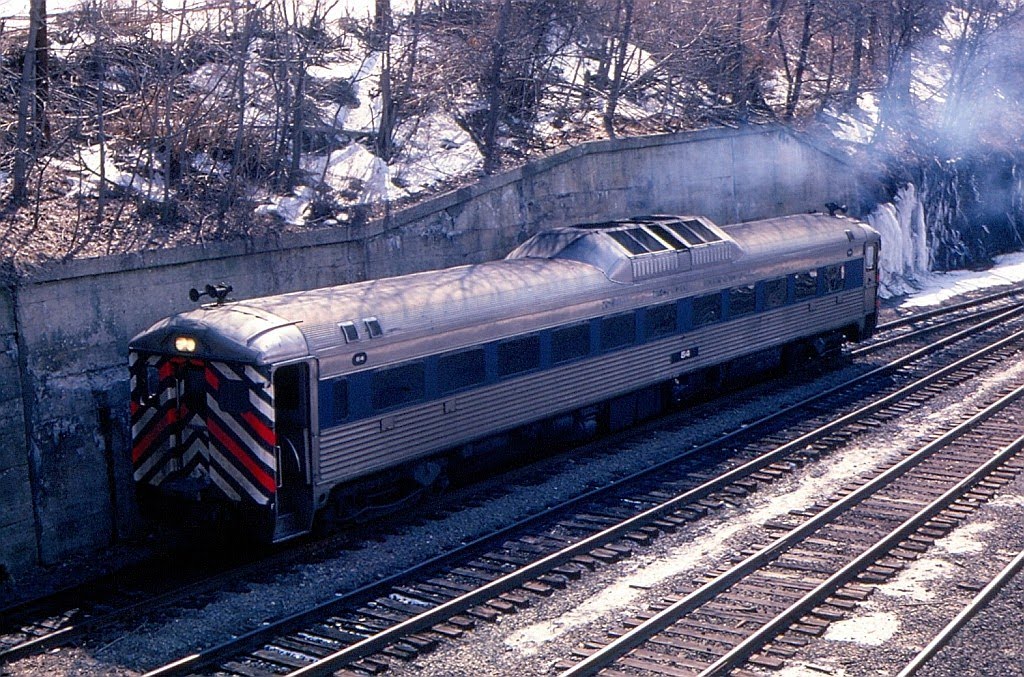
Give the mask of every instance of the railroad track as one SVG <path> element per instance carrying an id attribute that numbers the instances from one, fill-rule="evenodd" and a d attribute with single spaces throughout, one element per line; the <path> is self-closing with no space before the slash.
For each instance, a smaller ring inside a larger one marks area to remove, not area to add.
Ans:
<path id="1" fill-rule="evenodd" d="M 889 467 L 879 468 L 859 487 L 848 487 L 830 500 L 766 525 L 761 543 L 750 548 L 750 553 L 687 592 L 664 600 L 664 605 L 612 632 L 615 638 L 599 647 L 577 649 L 585 658 L 564 668 L 563 677 L 579 677 L 607 669 L 612 674 L 632 668 L 648 674 L 726 675 L 749 664 L 777 669 L 809 635 L 820 635 L 831 621 L 842 617 L 850 602 L 867 596 L 863 583 L 874 584 L 888 580 L 1012 479 L 1024 466 L 1024 440 L 1019 423 L 1024 414 L 1024 377 L 1016 388 L 950 431 Z"/>
<path id="2" fill-rule="evenodd" d="M 1007 564 L 943 629 L 938 632 L 931 642 L 920 651 L 899 673 L 896 677 L 912 677 L 939 651 L 943 648 L 970 619 L 986 606 L 993 597 L 1015 576 L 1024 568 L 1024 551 L 1022 551 Z"/>
<path id="3" fill-rule="evenodd" d="M 1005 335 L 1005 317 L 988 321 L 986 325 L 1004 332 L 1004 338 L 969 356 L 959 344 L 970 332 L 947 337 L 943 368 L 919 364 L 936 358 L 933 350 L 920 351 L 751 425 L 612 486 L 599 489 L 448 555 L 231 641 L 150 672 L 150 676 L 209 672 L 251 675 L 274 674 L 329 674 L 343 668 L 373 673 L 432 649 L 437 643 L 545 595 L 596 568 L 626 556 L 658 536 L 732 501 L 866 431 L 985 369 L 1001 363 L 1016 353 L 1024 332 Z M 954 361 L 948 353 L 960 352 L 960 359 Z"/>
<path id="4" fill-rule="evenodd" d="M 851 350 L 850 355 L 856 357 L 879 352 L 884 349 L 914 340 L 927 337 L 950 330 L 970 322 L 975 322 L 1004 313 L 1020 306 L 1024 290 L 1016 286 L 1011 289 L 896 319 L 879 325 L 873 338 Z"/>
<path id="5" fill-rule="evenodd" d="M 74 604 L 54 605 L 58 609 L 72 609 L 40 614 L 29 607 L 21 612 L 24 622 L 0 635 L 0 663 L 11 662 L 23 656 L 40 652 L 57 645 L 66 644 L 101 629 L 131 623 L 134 618 L 152 613 L 163 606 L 171 606 L 189 598 L 210 594 L 225 584 L 242 579 L 254 572 L 316 556 L 307 550 L 276 555 L 268 561 L 250 563 L 238 568 L 229 568 L 212 577 L 200 577 L 196 580 L 179 580 L 174 589 L 153 593 L 130 588 L 102 586 L 86 595 L 74 590 L 67 597 L 74 600 Z M 948 329 L 973 318 L 988 317 L 1001 311 L 1005 313 L 975 328 L 982 329 L 1013 315 L 1015 291 L 992 295 L 945 309 L 945 313 L 932 311 L 902 319 L 879 328 L 884 335 L 894 327 L 911 327 L 914 331 L 902 331 L 903 340 L 920 336 L 924 332 Z M 722 504 L 718 498 L 706 500 L 710 504 L 694 508 L 698 513 Z M 946 313 L 954 313 L 959 316 L 952 321 L 943 321 Z M 688 470 L 696 477 L 702 472 L 701 468 L 692 467 Z M 3 614 L 9 618 L 17 618 L 17 614 L 8 609 Z M 969 331 L 954 336 L 948 343 L 967 336 Z M 785 469 L 804 459 L 781 463 Z M 320 545 L 317 554 L 329 550 L 330 545 Z M 724 498 L 736 497 L 736 493 L 729 493 Z M 912 360 L 928 351 L 921 351 Z M 778 468 L 767 471 L 773 474 Z"/>

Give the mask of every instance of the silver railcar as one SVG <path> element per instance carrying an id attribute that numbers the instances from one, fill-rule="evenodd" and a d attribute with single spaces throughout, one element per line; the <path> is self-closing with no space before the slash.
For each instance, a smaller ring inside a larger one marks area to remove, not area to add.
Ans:
<path id="1" fill-rule="evenodd" d="M 510 430 L 585 436 L 597 428 L 618 429 L 657 411 L 674 391 L 696 380 L 718 377 L 724 367 L 753 356 L 809 349 L 823 355 L 844 337 L 855 341 L 870 335 L 876 322 L 879 235 L 865 224 L 845 217 L 805 214 L 719 227 L 702 217 L 654 216 L 558 229 L 537 234 L 501 261 L 236 302 L 213 303 L 159 322 L 130 342 L 134 477 L 142 487 L 194 501 L 227 503 L 251 517 L 260 536 L 276 542 L 310 530 L 315 512 L 354 498 L 346 487 L 386 487 L 403 474 L 424 486 L 439 478 L 444 457 L 489 453 L 488 441 Z"/>

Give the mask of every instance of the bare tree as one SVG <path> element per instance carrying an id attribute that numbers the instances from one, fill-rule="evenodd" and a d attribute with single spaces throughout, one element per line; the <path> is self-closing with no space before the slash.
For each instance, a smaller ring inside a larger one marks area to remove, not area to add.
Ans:
<path id="1" fill-rule="evenodd" d="M 392 85 L 393 70 L 392 47 L 392 38 L 394 26 L 390 0 L 376 0 L 375 5 L 376 9 L 371 37 L 371 44 L 374 50 L 379 53 L 380 63 L 380 78 L 379 85 L 381 101 L 380 114 L 375 142 L 375 153 L 386 162 L 390 162 L 394 154 L 394 132 L 396 123 L 397 107 Z"/>
<path id="2" fill-rule="evenodd" d="M 507 47 L 508 28 L 512 10 L 512 0 L 502 0 L 496 24 L 490 67 L 486 78 L 487 100 L 487 110 L 483 136 L 484 173 L 491 174 L 497 170 L 501 162 L 498 145 L 497 134 L 498 124 L 502 116 L 502 75 Z"/>
<path id="3" fill-rule="evenodd" d="M 29 28 L 19 93 L 16 150 L 14 166 L 12 192 L 14 199 L 21 201 L 27 198 L 29 165 L 37 158 L 40 145 L 40 135 L 45 127 L 45 109 L 47 85 L 47 71 L 46 0 L 31 0 Z"/>
<path id="4" fill-rule="evenodd" d="M 993 62 L 1003 50 L 995 51 L 997 36 L 1004 35 L 1020 25 L 1024 14 L 1023 3 L 1017 1 L 991 0 L 963 0 L 955 3 L 953 14 L 957 27 L 952 36 L 950 47 L 949 75 L 940 125 L 946 136 L 965 137 L 976 131 L 978 126 L 990 121 L 991 93 L 997 89 L 992 86 Z"/>
<path id="5" fill-rule="evenodd" d="M 863 80 L 863 71 L 862 66 L 864 41 L 866 36 L 867 22 L 866 14 L 862 7 L 856 6 L 860 3 L 850 3 L 852 15 L 854 19 L 851 39 L 852 49 L 848 81 L 844 104 L 848 108 L 855 106 L 860 94 Z"/>
<path id="6" fill-rule="evenodd" d="M 877 33 L 875 37 L 885 49 L 884 82 L 880 110 L 880 133 L 875 139 L 883 141 L 891 131 L 900 129 L 909 124 L 916 124 L 916 111 L 912 98 L 912 82 L 913 78 L 912 59 L 914 51 L 923 40 L 930 38 L 941 24 L 947 5 L 946 0 L 891 0 L 891 2 L 876 2 L 871 6 Z"/>
<path id="7" fill-rule="evenodd" d="M 612 37 L 611 42 L 616 45 L 615 49 L 614 66 L 610 80 L 606 107 L 602 117 L 605 132 L 608 137 L 615 137 L 614 119 L 625 76 L 627 50 L 632 37 L 634 10 L 634 0 L 617 0 L 614 12 L 613 25 L 619 28 Z"/>
<path id="8" fill-rule="evenodd" d="M 249 50 L 253 36 L 253 20 L 256 9 L 252 3 L 246 0 L 244 6 L 239 7 L 237 2 L 231 1 L 231 18 L 235 34 L 235 46 L 232 52 L 233 68 L 235 72 L 234 87 L 234 96 L 236 111 L 231 167 L 228 178 L 228 184 L 221 200 L 221 213 L 226 212 L 234 202 L 237 192 L 243 163 L 242 159 L 246 133 L 246 114 L 249 103 L 246 75 L 249 67 Z"/>
<path id="9" fill-rule="evenodd" d="M 796 111 L 804 81 L 804 75 L 808 67 L 808 59 L 812 36 L 811 28 L 816 6 L 816 0 L 803 0 L 802 7 L 802 27 L 797 60 L 791 84 L 787 93 L 785 108 L 785 115 L 786 119 L 792 119 Z"/>

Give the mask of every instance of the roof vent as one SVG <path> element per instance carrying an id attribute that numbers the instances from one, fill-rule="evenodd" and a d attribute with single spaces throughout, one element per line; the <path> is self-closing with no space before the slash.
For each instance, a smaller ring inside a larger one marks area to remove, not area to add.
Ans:
<path id="1" fill-rule="evenodd" d="M 519 247 L 508 258 L 537 257 L 571 259 L 590 264 L 601 269 L 613 281 L 632 282 L 688 270 L 693 268 L 731 260 L 737 247 L 728 235 L 704 217 L 656 215 L 581 225 L 538 234 Z"/>

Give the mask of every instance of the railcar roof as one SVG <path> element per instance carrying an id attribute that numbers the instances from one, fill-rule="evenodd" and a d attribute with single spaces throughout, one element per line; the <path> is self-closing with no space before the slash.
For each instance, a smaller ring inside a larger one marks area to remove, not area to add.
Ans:
<path id="1" fill-rule="evenodd" d="M 431 332 L 492 321 L 496 318 L 557 308 L 607 295 L 609 291 L 637 278 L 622 279 L 622 273 L 632 260 L 645 258 L 621 247 L 606 232 L 615 223 L 547 231 L 528 241 L 504 260 L 215 305 L 209 305 L 166 319 L 132 341 L 133 349 L 165 350 L 178 332 L 203 333 L 202 346 L 248 361 L 267 362 L 302 357 L 346 342 L 341 323 L 350 322 L 361 343 L 371 340 L 366 320 L 377 319 L 384 336 L 413 332 Z M 712 228 L 708 247 L 717 247 L 718 258 L 708 258 L 707 265 L 723 264 L 722 251 L 727 251 L 730 260 L 774 257 L 787 252 L 810 250 L 864 237 L 867 229 L 856 221 L 817 214 L 804 214 Z M 580 238 L 601 238 L 598 246 L 579 247 Z M 580 253 L 599 249 L 598 260 L 579 260 Z M 568 257 L 560 255 L 559 246 L 570 252 Z M 639 220 L 624 222 L 627 228 Z"/>
<path id="2" fill-rule="evenodd" d="M 815 213 L 807 213 L 728 225 L 721 228 L 741 246 L 746 257 L 771 256 L 784 251 L 793 251 L 799 248 L 810 250 L 821 247 L 838 245 L 845 241 L 863 240 L 871 230 L 864 224 L 852 218 Z"/>
<path id="3" fill-rule="evenodd" d="M 552 261 L 540 259 L 522 259 L 489 262 L 321 289 L 245 301 L 245 305 L 297 322 L 312 351 L 339 343 L 341 322 L 353 321 L 362 341 L 368 338 L 363 320 L 377 318 L 385 335 L 409 331 L 426 332 L 491 320 L 498 315 L 514 315 L 517 311 L 540 310 L 540 306 L 555 308 L 587 296 L 602 293 L 612 284 L 600 271 L 586 264 L 574 261 Z"/>

